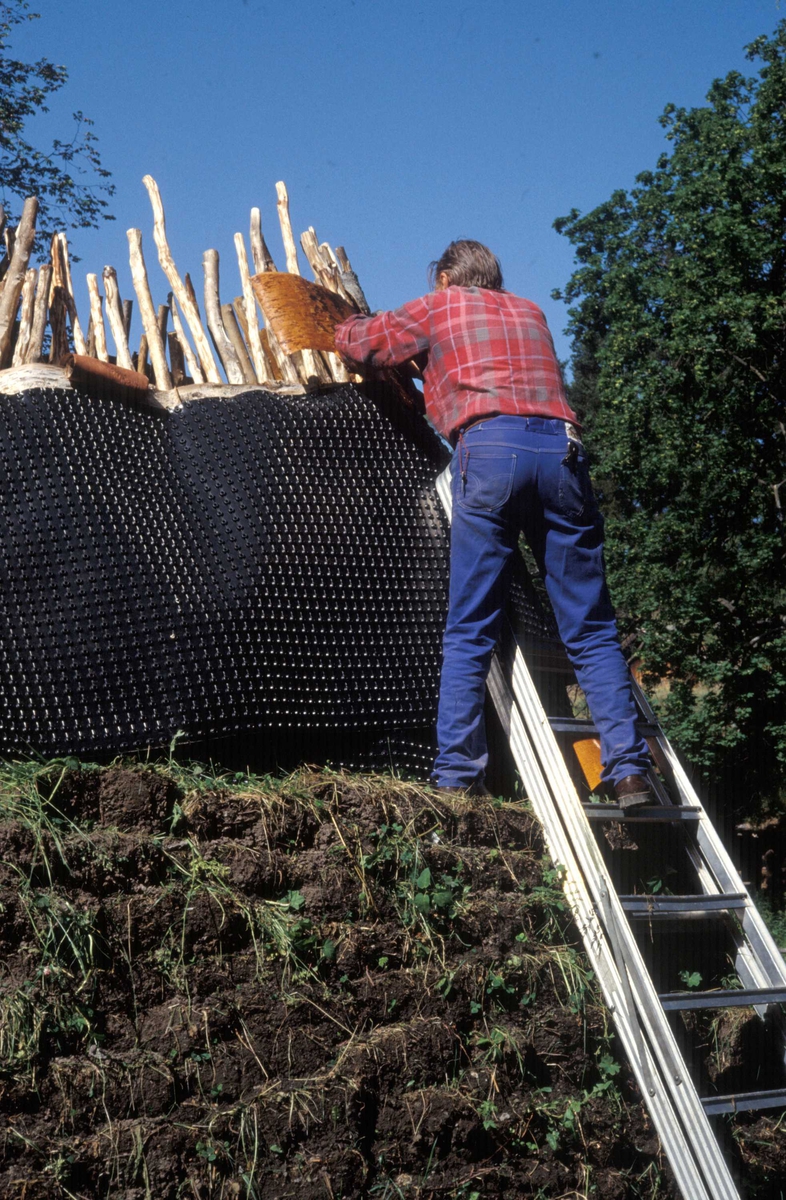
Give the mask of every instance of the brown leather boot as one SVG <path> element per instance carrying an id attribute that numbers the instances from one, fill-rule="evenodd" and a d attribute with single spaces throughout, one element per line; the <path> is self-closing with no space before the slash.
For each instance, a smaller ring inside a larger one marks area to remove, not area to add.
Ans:
<path id="1" fill-rule="evenodd" d="M 639 775 L 629 775 L 620 780 L 613 788 L 618 805 L 625 811 L 652 803 L 652 793 L 649 784 L 645 778 Z"/>

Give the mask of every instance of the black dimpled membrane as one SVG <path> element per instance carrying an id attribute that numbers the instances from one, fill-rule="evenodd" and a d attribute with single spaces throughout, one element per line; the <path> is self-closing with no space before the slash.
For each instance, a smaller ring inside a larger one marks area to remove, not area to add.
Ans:
<path id="1" fill-rule="evenodd" d="M 380 730 L 429 729 L 435 718 L 448 573 L 449 531 L 434 485 L 447 460 L 445 447 L 422 419 L 404 409 L 385 386 L 347 386 L 309 395 L 286 397 L 255 388 L 230 399 L 192 400 L 175 413 L 154 412 L 68 390 L 36 390 L 0 399 L 0 753 L 76 754 L 118 752 L 167 743 L 179 729 L 192 739 L 236 734 L 257 729 Z M 517 608 L 541 620 L 520 596 Z"/>

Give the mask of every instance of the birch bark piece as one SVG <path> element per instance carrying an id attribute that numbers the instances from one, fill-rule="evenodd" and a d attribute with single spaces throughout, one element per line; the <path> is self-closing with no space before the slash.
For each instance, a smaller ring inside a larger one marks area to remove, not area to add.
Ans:
<path id="1" fill-rule="evenodd" d="M 69 301 L 68 308 L 75 350 L 78 355 L 87 355 L 87 346 L 77 312 L 69 259 L 67 235 L 61 231 L 57 236 L 59 247 L 59 252 L 65 279 L 65 286 L 68 293 Z"/>
<path id="2" fill-rule="evenodd" d="M 117 366 L 133 371 L 133 363 L 130 354 L 120 298 L 116 272 L 112 266 L 105 266 L 102 274 L 104 285 L 107 316 L 115 345 Z"/>
<path id="3" fill-rule="evenodd" d="M 298 263 L 297 251 L 289 213 L 289 199 L 286 185 L 282 180 L 276 183 L 277 201 L 277 207 L 285 253 L 287 271 L 291 274 L 300 275 Z"/>
<path id="4" fill-rule="evenodd" d="M 99 292 L 97 276 L 93 274 L 87 274 L 87 281 L 90 303 L 91 316 L 95 338 L 96 356 L 100 362 L 109 362 L 102 309 L 102 299 Z"/>
<path id="5" fill-rule="evenodd" d="M 256 273 L 277 270 L 262 233 L 260 208 L 252 207 L 250 217 L 250 237 L 252 257 Z"/>
<path id="6" fill-rule="evenodd" d="M 246 322 L 246 335 L 257 380 L 261 383 L 270 378 L 259 332 L 256 310 L 256 301 L 250 282 L 249 266 L 242 234 L 236 233 L 234 237 L 242 288 Z"/>
<path id="7" fill-rule="evenodd" d="M 169 293 L 168 302 L 172 316 L 173 326 L 187 363 L 189 373 L 195 384 L 205 383 L 204 376 L 198 361 L 186 336 L 173 293 Z"/>
<path id="8" fill-rule="evenodd" d="M 148 192 L 153 211 L 154 223 L 154 238 L 158 253 L 159 262 L 181 309 L 191 332 L 204 376 L 210 382 L 221 383 L 221 377 L 199 317 L 198 308 L 189 295 L 186 287 L 177 270 L 167 241 L 164 211 L 158 187 L 154 179 L 149 175 L 145 175 L 142 180 Z"/>
<path id="9" fill-rule="evenodd" d="M 221 305 L 222 322 L 237 355 L 245 381 L 253 385 L 257 384 L 257 376 L 238 322 L 231 304 L 226 303 Z"/>
<path id="10" fill-rule="evenodd" d="M 34 312 L 35 297 L 38 274 L 36 268 L 29 268 L 26 273 L 22 291 L 19 328 L 11 366 L 15 367 L 23 365 L 26 361 L 26 356 L 30 342 Z"/>
<path id="11" fill-rule="evenodd" d="M 241 384 L 246 381 L 235 350 L 222 322 L 219 286 L 219 255 L 215 249 L 208 249 L 203 256 L 205 310 L 208 328 L 213 339 L 214 345 L 225 370 L 228 384 Z"/>
<path id="12" fill-rule="evenodd" d="M 24 203 L 22 216 L 15 236 L 13 252 L 9 257 L 9 263 L 0 300 L 0 369 L 9 365 L 12 357 L 12 341 L 17 310 L 29 262 L 30 255 L 35 237 L 35 224 L 38 211 L 38 201 L 36 197 L 29 197 Z"/>
<path id="13" fill-rule="evenodd" d="M 41 266 L 36 290 L 32 328 L 28 348 L 24 359 L 27 364 L 40 362 L 48 314 L 48 305 L 52 274 L 52 265 L 48 263 Z"/>
<path id="14" fill-rule="evenodd" d="M 155 385 L 158 390 L 167 391 L 172 388 L 171 377 L 167 365 L 165 351 L 159 328 L 151 294 L 142 249 L 142 235 L 139 229 L 128 229 L 127 234 L 129 243 L 131 272 L 143 326 L 152 361 Z M 138 362 L 138 371 L 144 371 L 143 363 Z"/>

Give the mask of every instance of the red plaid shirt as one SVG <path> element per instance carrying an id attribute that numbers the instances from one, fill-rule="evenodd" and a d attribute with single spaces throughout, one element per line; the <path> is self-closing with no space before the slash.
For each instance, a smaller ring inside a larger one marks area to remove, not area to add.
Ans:
<path id="1" fill-rule="evenodd" d="M 399 364 L 428 351 L 428 361 L 423 375 L 426 412 L 434 427 L 450 441 L 461 427 L 479 416 L 494 414 L 535 415 L 563 419 L 578 425 L 576 415 L 568 405 L 553 343 L 543 312 L 533 303 L 505 291 L 450 286 L 403 305 L 399 309 L 371 317 L 351 316 L 336 329 L 335 341 L 337 350 L 351 365 L 381 367 Z"/>

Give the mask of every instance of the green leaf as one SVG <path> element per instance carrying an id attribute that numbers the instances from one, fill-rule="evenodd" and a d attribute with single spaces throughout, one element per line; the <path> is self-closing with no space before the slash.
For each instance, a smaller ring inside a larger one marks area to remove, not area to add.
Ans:
<path id="1" fill-rule="evenodd" d="M 424 868 L 416 880 L 416 886 L 421 889 L 426 889 L 431 886 L 432 878 L 430 868 Z"/>

